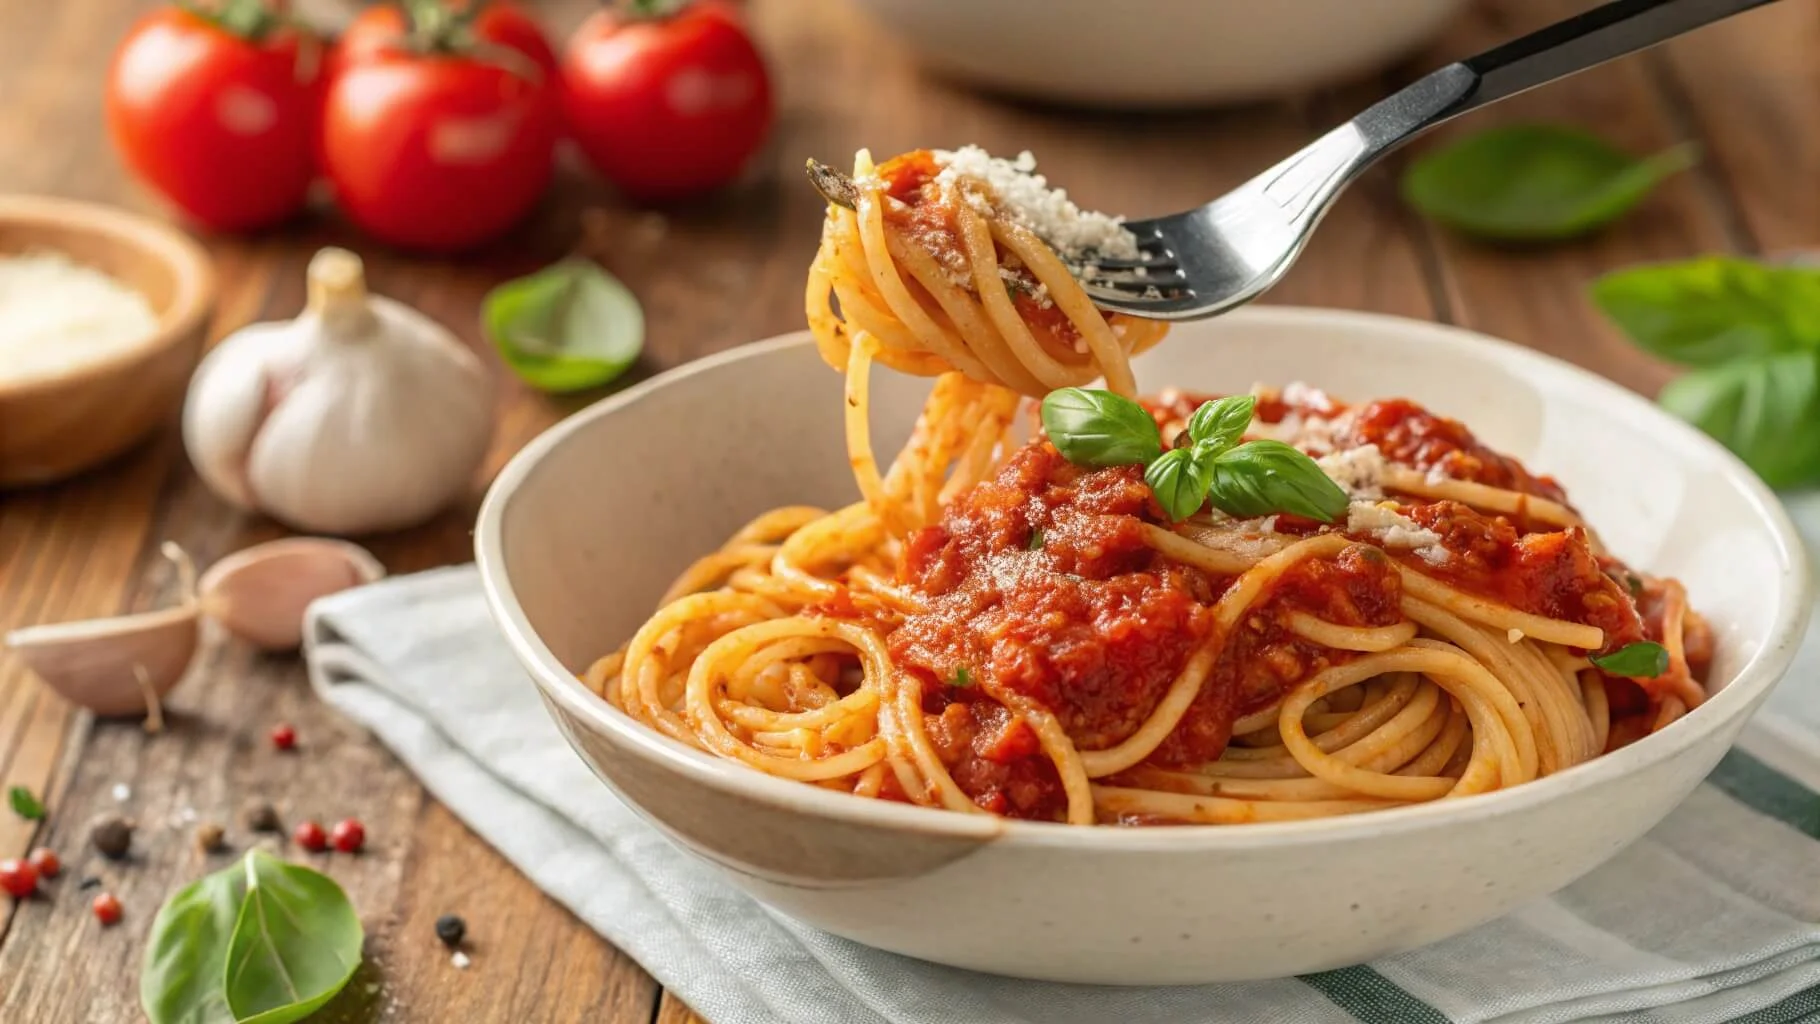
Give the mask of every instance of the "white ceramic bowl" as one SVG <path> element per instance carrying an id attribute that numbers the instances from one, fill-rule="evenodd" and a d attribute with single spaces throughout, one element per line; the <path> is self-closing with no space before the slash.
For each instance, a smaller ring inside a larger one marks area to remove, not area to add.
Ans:
<path id="1" fill-rule="evenodd" d="M 767 776 L 667 740 L 600 701 L 572 675 L 631 634 L 675 573 L 761 509 L 806 501 L 831 507 L 854 498 L 841 439 L 841 383 L 801 334 L 744 347 L 672 371 L 576 414 L 530 444 L 497 478 L 479 516 L 476 548 L 492 611 L 564 733 L 605 782 L 680 846 L 722 867 L 728 880 L 786 915 L 869 945 L 948 964 L 1015 976 L 1101 983 L 1185 983 L 1287 976 L 1360 962 L 1443 939 L 1574 881 L 1650 829 L 1706 775 L 1789 663 L 1807 617 L 1807 561 L 1777 500 L 1725 450 L 1635 395 L 1570 365 L 1459 329 L 1370 314 L 1255 307 L 1212 321 L 1184 324 L 1137 364 L 1140 386 L 1242 391 L 1256 381 L 1306 380 L 1348 399 L 1405 395 L 1469 422 L 1487 442 L 1557 476 L 1620 557 L 1681 579 L 1718 635 L 1714 698 L 1660 733 L 1582 766 L 1508 791 L 1351 817 L 1230 827 L 1090 828 L 1010 821 L 863 799 Z M 881 371 L 873 385 L 880 452 L 903 440 L 929 383 Z"/>
<path id="2" fill-rule="evenodd" d="M 1298 0 L 1271 3 L 1209 0 L 853 0 L 930 70 L 989 89 L 1034 98 L 1095 107 L 1174 107 L 1254 100 L 1314 87 L 1381 68 L 1428 42 L 1464 4 L 1464 0 Z"/>

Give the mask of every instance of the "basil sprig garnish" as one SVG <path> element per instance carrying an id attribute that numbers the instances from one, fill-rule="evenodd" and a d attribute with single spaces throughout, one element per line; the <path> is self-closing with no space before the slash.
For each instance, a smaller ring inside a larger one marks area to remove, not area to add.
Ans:
<path id="1" fill-rule="evenodd" d="M 1705 257 L 1689 261 L 1633 267 L 1604 275 L 1592 287 L 1593 301 L 1638 347 L 1689 369 L 1659 392 L 1658 404 L 1724 444 L 1772 487 L 1791 488 L 1820 482 L 1820 268 L 1765 264 L 1731 257 Z"/>
<path id="2" fill-rule="evenodd" d="M 1193 446 L 1170 450 L 1146 466 L 1144 477 L 1158 502 L 1173 520 L 1181 520 L 1195 513 L 1207 499 L 1213 475 L 1213 459 L 1198 456 Z"/>
<path id="3" fill-rule="evenodd" d="M 1110 391 L 1078 388 L 1065 388 L 1051 392 L 1042 402 L 1041 415 L 1045 433 L 1065 458 L 1075 465 L 1097 468 L 1136 464 L 1147 465 L 1162 453 L 1161 439 L 1154 418 L 1137 403 Z"/>
<path id="4" fill-rule="evenodd" d="M 1590 656 L 1589 661 L 1602 670 L 1613 675 L 1634 678 L 1652 678 L 1660 676 L 1669 669 L 1669 652 L 1660 644 L 1648 641 L 1642 641 L 1629 644 L 1608 654 Z"/>
<path id="5" fill-rule="evenodd" d="M 1330 524 L 1347 510 L 1348 496 L 1311 458 L 1289 445 L 1274 441 L 1241 442 L 1256 403 L 1252 396 L 1231 396 L 1203 404 L 1188 420 L 1188 444 L 1165 451 L 1154 418 L 1137 402 L 1105 390 L 1066 388 L 1049 393 L 1042 405 L 1042 421 L 1049 440 L 1065 458 L 1077 465 L 1098 468 L 1123 465 L 1144 465 L 1146 482 L 1171 521 L 1186 519 L 1208 501 L 1228 514 L 1245 517 L 1287 512 Z"/>
<path id="6" fill-rule="evenodd" d="M 1236 446 L 1213 462 L 1209 492 L 1218 507 L 1229 514 L 1241 517 L 1256 517 L 1285 512 L 1329 523 L 1346 513 L 1349 502 L 1346 492 L 1325 475 L 1311 458 L 1289 444 L 1274 440 L 1260 440 Z"/>

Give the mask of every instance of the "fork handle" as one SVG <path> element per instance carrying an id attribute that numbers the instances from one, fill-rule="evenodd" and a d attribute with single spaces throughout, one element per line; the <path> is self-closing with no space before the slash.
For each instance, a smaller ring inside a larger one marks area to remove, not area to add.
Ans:
<path id="1" fill-rule="evenodd" d="M 1667 40 L 1675 36 L 1775 0 L 1611 0 L 1592 9 L 1462 61 L 1438 69 L 1375 104 L 1250 183 L 1284 210 L 1289 226 L 1308 225 L 1319 219 L 1341 191 L 1381 157 L 1431 128 L 1461 114 Z"/>
<path id="2" fill-rule="evenodd" d="M 1459 63 L 1476 77 L 1476 87 L 1449 116 L 1456 115 L 1654 45 L 1723 18 L 1763 5 L 1773 0 L 1613 0 Z"/>

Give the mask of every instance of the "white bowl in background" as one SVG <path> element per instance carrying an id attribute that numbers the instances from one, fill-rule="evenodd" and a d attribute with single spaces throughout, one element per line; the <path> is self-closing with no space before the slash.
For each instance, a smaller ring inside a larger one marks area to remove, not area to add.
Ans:
<path id="1" fill-rule="evenodd" d="M 681 847 L 721 867 L 730 882 L 792 918 L 872 946 L 960 967 L 1029 978 L 1128 984 L 1196 983 L 1288 976 L 1371 960 L 1452 936 L 1577 880 L 1653 827 L 1702 780 L 1788 665 L 1807 621 L 1808 567 L 1797 535 L 1774 496 L 1725 449 L 1636 395 L 1569 364 L 1467 331 L 1392 316 L 1256 306 L 1213 320 L 1176 325 L 1167 341 L 1136 361 L 1140 387 L 1241 391 L 1255 382 L 1309 381 L 1344 399 L 1405 396 L 1467 421 L 1486 442 L 1556 476 L 1620 558 L 1681 579 L 1717 634 L 1713 699 L 1659 733 L 1581 766 L 1510 790 L 1344 818 L 1237 826 L 1083 827 L 1012 821 L 865 799 L 765 775 L 668 740 L 601 701 L 574 674 L 630 636 L 678 571 L 764 508 L 808 502 L 832 508 L 856 498 L 843 445 L 841 383 L 803 333 L 748 346 L 685 365 L 594 405 L 550 429 L 516 456 L 494 482 L 479 516 L 476 553 L 493 614 L 565 735 L 606 784 Z M 879 452 L 901 445 L 930 383 L 879 370 L 872 387 Z"/>
<path id="2" fill-rule="evenodd" d="M 1312 88 L 1382 68 L 1429 42 L 1464 5 L 1466 0 L 1303 0 L 1271 3 L 1207 0 L 851 0 L 932 71 L 988 89 L 1036 99 L 1105 108 L 1178 107 L 1250 101 Z"/>

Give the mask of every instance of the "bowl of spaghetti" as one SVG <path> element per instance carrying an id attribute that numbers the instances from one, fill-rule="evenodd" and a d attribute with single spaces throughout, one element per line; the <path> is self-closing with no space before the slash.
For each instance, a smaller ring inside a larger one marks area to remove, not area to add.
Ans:
<path id="1" fill-rule="evenodd" d="M 1173 327 L 1096 311 L 1068 271 L 1071 262 L 1121 259 L 1129 231 L 1048 191 L 1027 160 L 922 151 L 854 166 L 855 193 L 830 205 L 806 294 L 809 331 L 756 343 L 676 369 L 585 409 L 532 442 L 501 472 L 480 512 L 476 551 L 492 612 L 565 736 L 607 786 L 676 843 L 779 912 L 862 943 L 955 966 L 1024 977 L 1118 985 L 1276 978 L 1365 961 L 1450 936 L 1578 879 L 1644 833 L 1701 781 L 1787 666 L 1807 618 L 1807 558 L 1774 496 L 1723 448 L 1621 387 L 1548 357 L 1457 328 L 1371 314 L 1264 306 Z"/>

